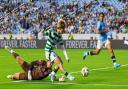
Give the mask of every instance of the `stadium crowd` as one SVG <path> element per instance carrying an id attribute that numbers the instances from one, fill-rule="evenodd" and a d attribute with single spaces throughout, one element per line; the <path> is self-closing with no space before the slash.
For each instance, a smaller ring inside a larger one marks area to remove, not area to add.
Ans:
<path id="1" fill-rule="evenodd" d="M 56 23 L 59 19 L 63 19 L 66 21 L 67 25 L 66 32 L 64 33 L 70 33 L 89 34 L 93 34 L 97 24 L 98 14 L 101 12 L 104 12 L 106 16 L 105 20 L 106 22 L 107 29 L 114 31 L 118 33 L 128 33 L 128 14 L 126 14 L 126 13 L 128 9 L 128 2 L 124 3 L 117 0 L 81 0 L 77 1 L 71 0 L 13 0 L 18 2 L 9 2 L 11 0 L 6 0 L 10 3 L 8 3 L 2 2 L 5 0 L 1 0 L 0 9 L 0 34 L 6 34 L 10 33 L 15 34 L 22 34 L 20 33 L 27 34 L 32 34 L 36 36 L 40 33 L 40 31 L 49 27 L 54 27 Z"/>

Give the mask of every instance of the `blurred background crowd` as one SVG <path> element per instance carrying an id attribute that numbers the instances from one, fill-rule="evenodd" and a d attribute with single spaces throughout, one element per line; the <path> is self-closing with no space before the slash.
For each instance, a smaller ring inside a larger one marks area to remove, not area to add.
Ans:
<path id="1" fill-rule="evenodd" d="M 111 36 L 111 32 L 128 34 L 128 1 L 126 0 L 120 1 L 122 0 L 0 0 L 0 34 L 29 34 L 33 35 L 37 37 L 40 33 L 41 35 L 41 31 L 48 28 L 49 27 L 54 27 L 56 23 L 59 19 L 63 19 L 66 21 L 67 25 L 66 30 L 65 28 L 65 33 L 85 34 L 95 34 L 94 31 L 97 27 L 98 14 L 101 12 L 104 12 L 105 14 L 106 29 L 112 31 L 107 34 L 110 34 Z"/>

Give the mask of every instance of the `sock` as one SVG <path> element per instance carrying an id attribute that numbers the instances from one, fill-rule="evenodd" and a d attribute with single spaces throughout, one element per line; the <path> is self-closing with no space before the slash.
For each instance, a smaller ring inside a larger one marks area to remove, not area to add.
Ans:
<path id="1" fill-rule="evenodd" d="M 69 73 L 67 72 L 66 72 L 63 74 L 67 77 Z"/>
<path id="2" fill-rule="evenodd" d="M 111 58 L 113 63 L 116 63 L 116 57 L 113 55 Z"/>
<path id="3" fill-rule="evenodd" d="M 93 55 L 93 53 L 94 52 L 91 51 L 87 52 L 86 56 L 87 55 Z"/>
<path id="4" fill-rule="evenodd" d="M 11 50 L 10 53 L 13 53 L 15 51 Z"/>
<path id="5" fill-rule="evenodd" d="M 14 52 L 12 53 L 14 57 L 15 58 L 20 55 Z"/>
<path id="6" fill-rule="evenodd" d="M 57 74 L 53 71 L 50 73 L 53 75 Z"/>

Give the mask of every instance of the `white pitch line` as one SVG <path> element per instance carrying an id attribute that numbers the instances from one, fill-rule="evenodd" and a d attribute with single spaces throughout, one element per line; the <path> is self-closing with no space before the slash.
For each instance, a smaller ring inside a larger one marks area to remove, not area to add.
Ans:
<path id="1" fill-rule="evenodd" d="M 63 83 L 57 82 L 59 83 L 53 82 L 55 83 L 49 82 L 34 82 L 33 80 L 33 82 L 25 80 L 20 80 L 16 81 L 11 81 L 13 82 L 22 83 L 20 82 L 24 83 L 35 84 L 50 84 L 63 85 L 79 85 L 92 86 L 109 86 L 113 87 L 111 86 L 116 87 L 128 87 L 128 85 L 121 85 L 117 84 L 119 85 L 115 84 L 90 84 L 76 83 L 62 82 Z M 102 70 L 107 69 L 114 68 L 112 67 L 103 67 L 105 68 L 101 68 L 91 69 L 90 71 Z M 76 71 L 78 72 L 71 72 L 71 74 L 79 73 L 81 71 Z M 125 64 L 123 65 L 120 66 L 123 67 L 128 66 L 128 64 Z M 58 76 L 60 76 L 59 74 Z"/>
<path id="2" fill-rule="evenodd" d="M 114 70 L 114 67 L 105 67 L 103 68 L 99 68 L 91 69 L 90 71 L 102 70 L 109 69 L 113 68 Z M 71 72 L 71 74 L 75 74 L 80 72 L 82 71 L 78 71 L 74 72 Z M 128 66 L 128 64 L 124 64 L 124 65 L 119 66 L 122 67 Z M 59 74 L 61 75 L 56 75 L 59 76 L 64 74 Z"/>
<path id="3" fill-rule="evenodd" d="M 127 85 L 122 84 L 124 85 L 120 84 L 122 85 L 117 84 L 119 85 L 115 84 L 86 84 L 80 83 L 76 83 L 62 82 L 52 82 L 54 83 L 50 82 L 35 82 L 27 81 L 23 81 L 19 80 L 21 81 L 14 81 L 12 82 L 21 83 L 34 84 L 49 84 L 62 85 L 77 85 L 90 86 L 107 86 L 120 87 L 128 87 L 128 85 Z"/>

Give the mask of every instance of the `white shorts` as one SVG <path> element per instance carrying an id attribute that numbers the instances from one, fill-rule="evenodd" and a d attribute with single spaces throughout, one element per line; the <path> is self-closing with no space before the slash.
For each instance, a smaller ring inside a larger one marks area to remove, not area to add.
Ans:
<path id="1" fill-rule="evenodd" d="M 47 59 L 52 62 L 59 56 L 53 51 L 51 52 L 45 51 L 45 53 L 46 59 Z"/>
<path id="2" fill-rule="evenodd" d="M 102 41 L 98 40 L 97 44 L 97 48 L 100 49 L 104 46 L 106 47 L 107 45 L 111 43 L 109 39 L 108 39 L 104 41 Z"/>

